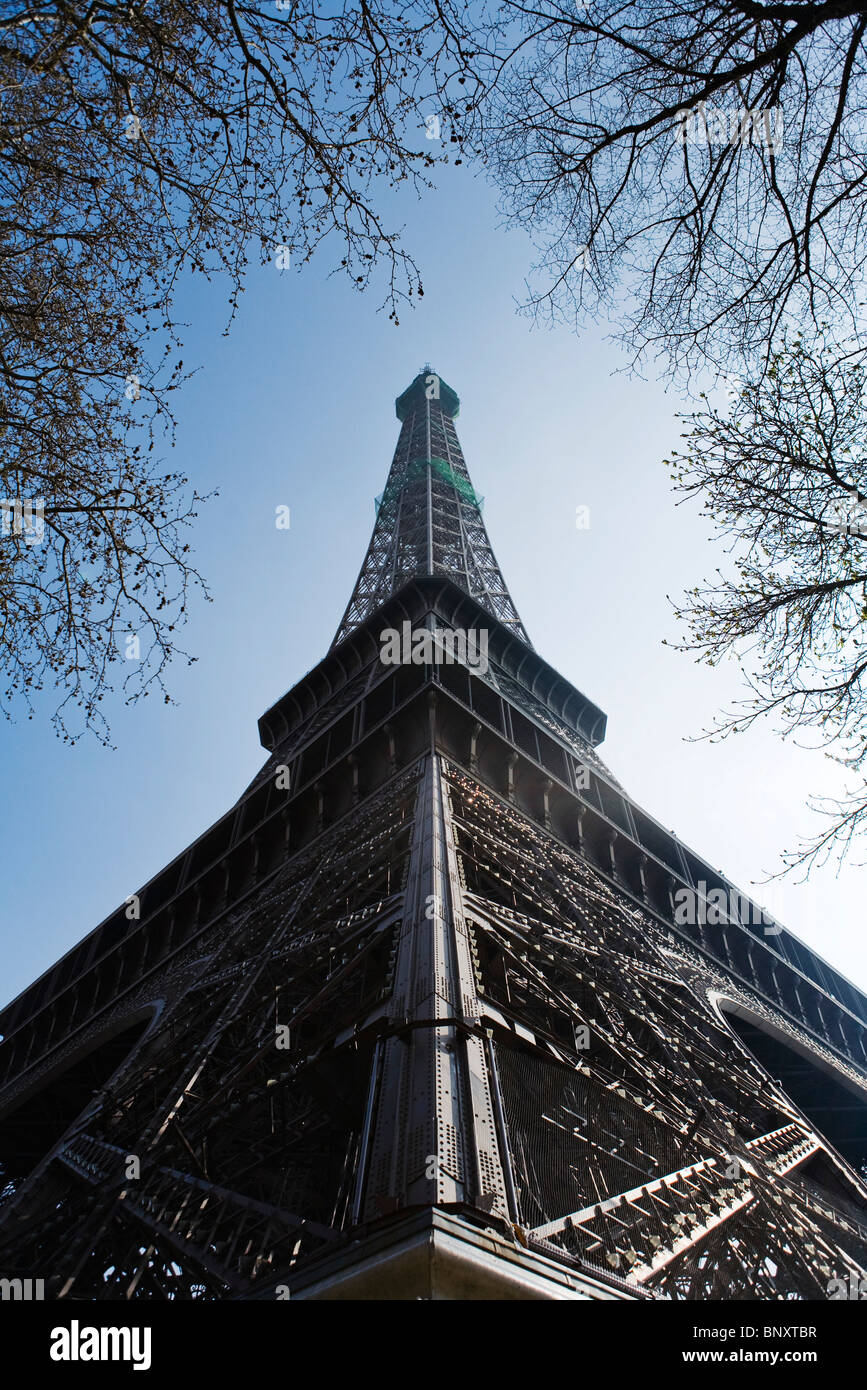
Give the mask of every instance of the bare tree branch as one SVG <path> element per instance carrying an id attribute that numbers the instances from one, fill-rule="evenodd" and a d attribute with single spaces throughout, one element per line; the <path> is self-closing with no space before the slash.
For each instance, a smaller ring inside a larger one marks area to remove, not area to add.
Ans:
<path id="1" fill-rule="evenodd" d="M 857 298 L 864 274 L 867 153 L 865 34 L 867 11 L 863 3 L 754 5 L 743 0 L 655 0 L 521 3 L 510 0 L 488 34 L 487 53 L 490 95 L 479 125 L 489 168 L 501 188 L 509 220 L 535 233 L 541 252 L 525 309 L 574 324 L 603 314 L 614 319 L 633 360 L 662 354 L 675 370 L 767 359 L 780 328 L 805 321 L 841 324 L 843 336 L 861 327 Z"/>
<path id="2" fill-rule="evenodd" d="M 741 385 L 728 411 L 707 405 L 690 416 L 685 449 L 670 460 L 676 489 L 686 497 L 702 496 L 705 511 L 733 556 L 726 572 L 692 590 L 677 610 L 690 632 L 681 646 L 711 665 L 733 655 L 740 659 L 750 695 L 705 736 L 716 737 L 741 732 L 763 717 L 772 716 L 786 737 L 803 733 L 852 774 L 853 788 L 842 799 L 814 798 L 811 804 L 828 818 L 828 828 L 784 857 L 788 867 L 805 866 L 836 852 L 841 858 L 867 829 L 867 392 L 867 360 L 856 344 L 846 353 L 821 340 L 808 346 L 799 340 L 773 354 L 768 371 Z"/>
<path id="3" fill-rule="evenodd" d="M 400 306 L 423 294 L 419 271 L 376 205 L 382 189 L 408 184 L 422 190 L 435 166 L 463 150 L 462 114 L 479 95 L 465 13 L 442 0 L 418 0 L 398 10 L 379 0 L 329 7 L 318 0 L 37 0 L 2 6 L 0 27 L 0 501 L 8 500 L 9 527 L 0 537 L 0 661 L 7 678 L 0 705 L 9 714 L 51 682 L 66 692 L 55 720 L 62 735 L 75 736 L 67 715 L 80 705 L 86 727 L 108 735 L 98 706 L 110 688 L 120 645 L 131 632 L 146 634 L 146 653 L 123 683 L 129 699 L 160 686 L 195 575 L 180 537 L 199 500 L 179 473 L 161 474 L 150 456 L 158 436 L 171 429 L 170 394 L 184 380 L 174 302 L 183 275 L 224 276 L 233 314 L 250 256 L 298 269 L 323 245 L 359 291 L 384 276 L 384 305 L 396 323 Z M 25 504 L 42 508 L 43 541 L 24 528 Z M 425 139 L 428 115 L 441 123 L 442 140 Z"/>

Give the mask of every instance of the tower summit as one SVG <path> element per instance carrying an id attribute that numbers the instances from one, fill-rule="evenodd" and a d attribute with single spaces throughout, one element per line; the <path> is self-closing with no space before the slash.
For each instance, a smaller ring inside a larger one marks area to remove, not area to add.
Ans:
<path id="1" fill-rule="evenodd" d="M 395 410 L 402 427 L 384 491 L 377 501 L 377 517 L 370 545 L 333 645 L 338 643 L 410 579 L 438 575 L 450 578 L 529 645 L 528 639 L 493 553 L 482 516 L 482 502 L 473 489 L 454 424 L 460 405 L 456 392 L 427 366 L 395 401 Z"/>
<path id="2" fill-rule="evenodd" d="M 46 1296 L 63 1300 L 354 1298 L 822 1299 L 858 1287 L 867 1267 L 867 997 L 635 804 L 598 757 L 606 715 L 532 649 L 500 572 L 455 432 L 458 395 L 427 367 L 396 400 L 401 432 L 362 569 L 335 639 L 323 660 L 260 718 L 266 764 L 234 806 L 170 864 L 107 919 L 0 1013 L 0 1269 L 45 1282 Z M 383 660 L 383 629 L 485 633 L 486 660 Z"/>

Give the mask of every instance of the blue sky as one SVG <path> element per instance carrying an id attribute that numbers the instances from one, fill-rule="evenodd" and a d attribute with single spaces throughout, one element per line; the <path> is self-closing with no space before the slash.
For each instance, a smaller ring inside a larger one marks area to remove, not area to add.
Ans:
<path id="1" fill-rule="evenodd" d="M 4 790 L 1 1002 L 9 1000 L 230 807 L 263 760 L 257 717 L 323 655 L 337 627 L 363 556 L 397 436 L 394 399 L 428 360 L 462 398 L 458 432 L 497 556 L 531 640 L 542 655 L 608 713 L 608 736 L 600 752 L 634 798 L 863 988 L 867 985 L 860 870 L 854 866 L 777 887 L 756 887 L 800 831 L 815 828 L 804 802 L 809 792 L 833 792 L 843 784 L 833 763 L 762 728 L 722 743 L 690 742 L 740 690 L 735 666 L 706 669 L 660 643 L 678 632 L 668 600 L 713 571 L 724 558 L 694 506 L 676 506 L 661 461 L 676 443 L 683 400 L 657 382 L 631 379 L 603 324 L 579 334 L 536 327 L 514 311 L 532 255 L 525 237 L 501 230 L 490 190 L 466 170 L 452 168 L 424 201 L 400 204 L 406 243 L 422 267 L 425 299 L 394 328 L 374 292 L 359 296 L 331 268 L 327 251 L 301 272 L 255 269 L 228 339 L 225 286 L 189 286 L 179 315 L 190 322 L 183 358 L 201 369 L 176 397 L 177 445 L 166 465 L 184 470 L 199 490 L 221 489 L 196 522 L 195 559 L 213 589 L 213 604 L 194 601 L 182 641 L 199 661 L 174 667 L 169 680 L 177 707 L 153 697 L 127 710 L 118 697 L 110 709 L 115 750 L 87 739 L 70 748 L 56 740 L 45 717 L 1 726 Z M 291 508 L 291 528 L 276 530 L 275 507 Z M 590 507 L 590 529 L 575 529 L 576 507 Z"/>

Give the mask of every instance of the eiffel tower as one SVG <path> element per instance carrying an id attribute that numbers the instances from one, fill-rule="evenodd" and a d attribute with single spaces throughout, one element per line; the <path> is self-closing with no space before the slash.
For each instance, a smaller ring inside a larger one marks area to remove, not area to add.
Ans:
<path id="1" fill-rule="evenodd" d="M 499 568 L 457 438 L 458 395 L 427 366 L 395 402 L 401 432 L 360 575 L 328 655 L 260 718 L 265 766 L 230 811 L 0 1014 L 0 1275 L 44 1279 L 47 1296 L 58 1300 L 440 1299 L 759 1300 L 818 1299 L 867 1270 L 867 998 L 633 802 L 599 757 L 606 715 L 533 650 Z"/>

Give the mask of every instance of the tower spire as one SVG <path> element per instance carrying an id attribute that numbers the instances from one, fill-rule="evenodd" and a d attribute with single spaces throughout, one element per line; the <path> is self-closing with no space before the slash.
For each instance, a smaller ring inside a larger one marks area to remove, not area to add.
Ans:
<path id="1" fill-rule="evenodd" d="M 407 582 L 422 576 L 441 575 L 453 581 L 531 646 L 493 552 L 482 516 L 482 501 L 473 488 L 454 426 L 460 403 L 457 394 L 427 365 L 394 404 L 402 428 L 384 491 L 377 501 L 377 513 L 372 537 L 349 602 L 333 642 L 334 647 Z"/>

